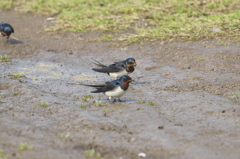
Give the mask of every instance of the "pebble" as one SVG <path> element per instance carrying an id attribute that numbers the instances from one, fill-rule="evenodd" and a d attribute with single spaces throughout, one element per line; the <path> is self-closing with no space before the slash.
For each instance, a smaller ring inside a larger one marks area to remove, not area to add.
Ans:
<path id="1" fill-rule="evenodd" d="M 141 152 L 141 153 L 138 154 L 138 157 L 146 157 L 146 153 Z"/>
<path id="2" fill-rule="evenodd" d="M 46 19 L 50 21 L 51 20 L 55 20 L 55 18 L 54 17 L 50 17 Z"/>

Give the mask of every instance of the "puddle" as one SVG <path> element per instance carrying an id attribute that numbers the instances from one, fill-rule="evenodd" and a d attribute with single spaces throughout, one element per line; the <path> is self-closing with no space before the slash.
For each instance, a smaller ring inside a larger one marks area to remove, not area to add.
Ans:
<path id="1" fill-rule="evenodd" d="M 76 68 L 72 66 L 70 67 L 66 65 L 55 63 L 48 62 L 44 61 L 38 62 L 26 60 L 17 61 L 19 60 L 14 60 L 13 64 L 8 70 L 9 73 L 21 74 L 26 76 L 26 80 L 35 84 L 45 82 L 43 81 L 49 80 L 74 81 L 96 81 L 96 75 L 90 73 L 90 71 L 83 73 L 83 70 L 81 70 L 81 74 L 79 70 L 80 69 L 74 69 Z"/>

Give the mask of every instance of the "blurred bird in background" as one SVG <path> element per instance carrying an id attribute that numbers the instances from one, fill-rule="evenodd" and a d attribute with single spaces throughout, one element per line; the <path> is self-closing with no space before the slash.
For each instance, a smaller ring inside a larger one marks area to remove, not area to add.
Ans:
<path id="1" fill-rule="evenodd" d="M 13 28 L 10 24 L 6 23 L 0 23 L 0 31 L 2 36 L 6 36 L 7 40 L 7 42 L 9 38 L 12 33 L 14 33 L 14 29 Z"/>

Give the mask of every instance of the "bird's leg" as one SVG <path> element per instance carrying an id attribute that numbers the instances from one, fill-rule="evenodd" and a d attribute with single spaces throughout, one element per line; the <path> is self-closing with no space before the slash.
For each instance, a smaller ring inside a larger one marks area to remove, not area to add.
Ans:
<path id="1" fill-rule="evenodd" d="M 118 100 L 119 102 L 123 102 L 119 97 Z"/>
<path id="2" fill-rule="evenodd" d="M 108 100 L 111 101 L 111 96 L 110 97 L 109 95 Z"/>

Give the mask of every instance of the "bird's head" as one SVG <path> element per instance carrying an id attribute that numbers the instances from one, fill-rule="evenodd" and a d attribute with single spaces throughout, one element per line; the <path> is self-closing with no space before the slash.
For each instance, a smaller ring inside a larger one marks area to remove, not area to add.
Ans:
<path id="1" fill-rule="evenodd" d="M 132 78 L 131 77 L 127 75 L 122 75 L 124 76 L 120 77 L 119 81 L 120 79 L 120 82 L 124 85 L 128 85 L 131 81 L 132 83 Z"/>
<path id="2" fill-rule="evenodd" d="M 4 32 L 8 35 L 10 35 L 13 31 L 11 27 L 7 26 L 3 28 L 3 32 Z"/>
<path id="3" fill-rule="evenodd" d="M 126 60 L 126 65 L 129 67 L 136 66 L 136 62 L 134 58 L 129 58 L 127 59 Z"/>

